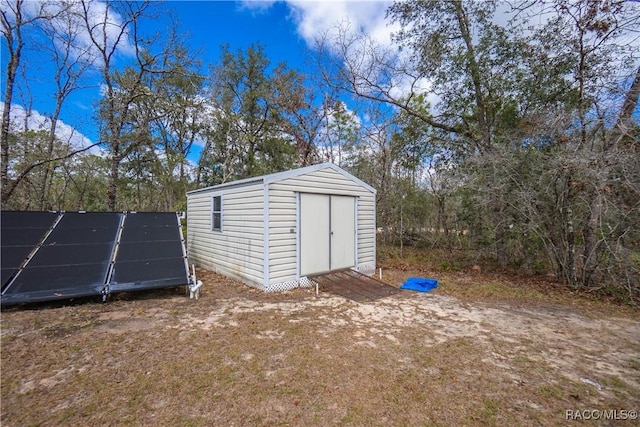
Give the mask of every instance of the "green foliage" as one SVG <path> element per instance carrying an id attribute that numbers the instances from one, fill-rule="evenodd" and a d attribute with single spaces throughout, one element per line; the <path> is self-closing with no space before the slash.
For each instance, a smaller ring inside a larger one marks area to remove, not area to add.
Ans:
<path id="1" fill-rule="evenodd" d="M 94 110 L 104 156 L 73 152 L 73 147 L 43 131 L 21 131 L 14 122 L 2 148 L 9 151 L 3 165 L 3 206 L 12 209 L 86 209 L 185 210 L 188 189 L 275 172 L 324 160 L 334 161 L 377 189 L 377 225 L 381 242 L 403 249 L 404 245 L 447 251 L 469 251 L 473 260 L 542 273 L 552 271 L 558 279 L 574 287 L 599 288 L 602 295 L 640 295 L 640 173 L 637 111 L 640 76 L 637 45 L 628 41 L 640 22 L 639 5 L 624 1 L 578 2 L 556 1 L 518 5 L 507 25 L 499 25 L 495 15 L 507 6 L 491 1 L 407 0 L 392 4 L 388 19 L 401 27 L 394 35 L 394 50 L 375 45 L 366 35 L 341 33 L 339 49 L 329 49 L 319 76 L 304 75 L 283 64 L 272 65 L 260 44 L 239 51 L 223 45 L 219 60 L 205 77 L 196 53 L 190 51 L 176 26 L 152 43 L 142 37 L 138 24 L 149 16 L 146 2 L 117 2 L 106 5 L 126 19 L 122 34 L 137 38 L 135 56 L 115 61 L 106 46 L 94 43 L 102 55 L 99 64 L 104 96 Z M 197 166 L 186 158 L 196 143 L 205 144 Z M 460 269 L 454 261 L 443 262 L 441 269 Z M 22 64 L 28 76 L 30 64 Z"/>
<path id="2" fill-rule="evenodd" d="M 452 192 L 431 184 L 436 203 L 450 213 L 439 215 L 439 224 L 451 220 L 470 237 L 472 248 L 481 251 L 488 246 L 495 247 L 497 262 L 539 271 L 552 266 L 557 278 L 578 287 L 608 281 L 629 284 L 616 289 L 636 295 L 638 290 L 631 285 L 639 276 L 628 252 L 639 244 L 633 230 L 638 229 L 638 195 L 627 200 L 627 188 L 637 189 L 638 166 L 636 148 L 613 143 L 634 127 L 629 107 L 621 111 L 619 98 L 626 96 L 630 105 L 637 105 L 638 72 L 633 67 L 638 55 L 625 37 L 638 23 L 637 6 L 622 2 L 547 3 L 543 8 L 548 19 L 539 22 L 538 10 L 523 8 L 513 22 L 517 26 L 501 28 L 493 22 L 494 2 L 409 1 L 394 3 L 389 15 L 403 27 L 395 36 L 398 43 L 421 57 L 415 70 L 432 82 L 432 91 L 440 96 L 439 117 L 430 116 L 410 103 L 402 110 L 403 128 L 404 149 L 415 152 L 412 143 L 420 147 L 436 170 L 440 182 L 456 178 Z M 619 76 L 629 76 L 633 84 L 627 95 L 616 90 Z M 627 120 L 631 126 L 620 128 L 613 123 Z"/>
<path id="3" fill-rule="evenodd" d="M 69 144 L 59 140 L 54 140 L 52 152 L 48 153 L 49 133 L 45 131 L 30 131 L 9 133 L 9 151 L 12 161 L 8 168 L 10 184 L 14 184 L 20 177 L 24 177 L 17 184 L 10 199 L 6 203 L 5 208 L 11 210 L 39 210 L 43 209 L 62 210 L 104 210 L 104 196 L 105 180 L 100 180 L 106 176 L 101 174 L 106 164 L 103 158 L 94 155 L 84 154 L 67 157 L 73 150 Z M 45 175 L 46 166 L 50 172 Z M 45 176 L 47 184 L 45 188 Z"/>
<path id="4" fill-rule="evenodd" d="M 230 52 L 230 46 L 223 46 L 219 65 L 212 70 L 212 102 L 214 109 L 210 128 L 206 134 L 207 142 L 198 165 L 199 173 L 198 179 L 201 184 L 208 185 L 289 169 L 295 165 L 297 153 L 293 141 L 281 132 L 285 106 L 289 102 L 298 100 L 296 94 L 302 90 L 300 80 L 297 74 L 281 65 L 270 71 L 270 63 L 261 46 L 251 46 L 245 51 Z"/>

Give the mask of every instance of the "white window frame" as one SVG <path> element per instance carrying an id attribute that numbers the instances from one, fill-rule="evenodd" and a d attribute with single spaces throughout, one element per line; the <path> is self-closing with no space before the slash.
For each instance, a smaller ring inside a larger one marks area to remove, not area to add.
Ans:
<path id="1" fill-rule="evenodd" d="M 215 232 L 223 232 L 223 197 L 221 193 L 217 195 L 213 195 L 211 199 L 211 213 L 210 217 L 211 221 L 211 230 Z M 214 215 L 218 214 L 220 219 L 219 220 L 219 227 L 216 229 L 215 224 Z M 215 210 L 215 201 L 216 197 L 220 199 L 220 203 L 219 210 Z"/>

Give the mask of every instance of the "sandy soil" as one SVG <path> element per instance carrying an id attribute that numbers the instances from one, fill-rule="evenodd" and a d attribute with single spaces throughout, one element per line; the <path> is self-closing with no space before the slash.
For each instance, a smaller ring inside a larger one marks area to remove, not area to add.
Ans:
<path id="1" fill-rule="evenodd" d="M 306 289 L 277 294 L 264 294 L 206 272 L 204 293 L 200 301 L 190 300 L 179 290 L 124 296 L 106 304 L 88 303 L 8 309 L 2 313 L 2 426 L 33 424 L 68 425 L 84 420 L 88 425 L 129 423 L 142 424 L 206 425 L 216 423 L 243 425 L 335 425 L 482 424 L 563 425 L 568 423 L 564 409 L 640 410 L 640 320 L 631 316 L 609 317 L 555 304 L 541 305 L 463 301 L 438 291 L 429 294 L 405 292 L 369 303 L 357 303 L 343 298 Z M 177 389 L 188 393 L 198 411 L 191 412 L 160 383 L 173 376 Z M 399 396 L 420 388 L 427 390 L 439 409 L 415 402 L 403 402 Z M 251 403 L 242 408 L 206 406 L 203 402 L 213 398 L 227 402 L 244 398 Z M 183 364 L 217 366 L 206 371 L 182 374 L 172 369 Z M 200 397 L 185 388 L 196 387 L 197 378 L 208 379 Z M 101 389 L 105 383 L 116 396 L 131 394 L 122 401 Z M 389 387 L 382 394 L 375 384 L 377 380 Z M 137 356 L 132 360 L 123 356 L 127 351 Z M 136 386 L 146 390 L 139 397 Z M 609 425 L 599 419 L 595 424 Z"/>

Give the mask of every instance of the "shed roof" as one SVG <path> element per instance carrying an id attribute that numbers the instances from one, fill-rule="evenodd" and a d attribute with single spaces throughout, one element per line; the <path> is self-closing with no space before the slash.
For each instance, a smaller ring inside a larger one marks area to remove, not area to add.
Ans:
<path id="1" fill-rule="evenodd" d="M 309 166 L 281 172 L 238 180 L 198 189 L 187 192 L 187 194 L 191 194 L 213 190 L 234 188 L 261 182 L 266 185 L 276 182 L 306 174 L 325 169 L 331 169 L 339 173 L 375 194 L 376 192 L 375 188 L 354 176 L 338 166 L 330 162 L 326 162 Z"/>

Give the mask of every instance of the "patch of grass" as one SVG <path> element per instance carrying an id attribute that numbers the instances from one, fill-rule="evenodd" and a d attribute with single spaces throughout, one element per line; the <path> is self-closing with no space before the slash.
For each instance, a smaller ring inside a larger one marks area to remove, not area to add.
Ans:
<path id="1" fill-rule="evenodd" d="M 541 269 L 531 270 L 507 269 L 498 267 L 493 260 L 480 257 L 473 251 L 434 249 L 421 249 L 409 246 L 402 248 L 380 245 L 377 250 L 379 267 L 386 271 L 393 270 L 421 277 L 431 277 L 439 280 L 442 288 L 436 292 L 446 293 L 461 298 L 493 300 L 497 299 L 520 300 L 527 302 L 557 303 L 569 305 L 586 306 L 592 311 L 594 307 L 614 314 L 621 308 L 625 314 L 639 312 L 640 305 L 630 299 L 628 291 L 620 286 L 606 285 L 595 291 L 587 289 L 574 289 L 555 281 Z M 409 276 L 401 275 L 392 282 L 386 279 L 390 283 L 399 285 Z M 610 307 L 615 307 L 613 313 Z"/>
<path id="2" fill-rule="evenodd" d="M 616 377 L 609 379 L 608 384 L 618 389 L 624 389 L 628 388 L 628 386 L 626 382 L 619 378 Z"/>
<path id="3" fill-rule="evenodd" d="M 628 387 L 627 383 L 618 377 L 610 376 L 606 376 L 603 382 L 603 385 L 607 386 L 609 388 L 621 389 L 625 389 Z"/>
<path id="4" fill-rule="evenodd" d="M 539 390 L 544 397 L 547 398 L 558 399 L 562 399 L 563 397 L 563 393 L 561 388 L 555 385 L 549 384 L 544 384 L 539 387 Z"/>
<path id="5" fill-rule="evenodd" d="M 631 368 L 635 370 L 640 371 L 640 358 L 631 357 L 628 361 L 628 364 Z"/>
<path id="6" fill-rule="evenodd" d="M 525 354 L 517 354 L 512 360 L 512 362 L 518 366 L 529 367 L 533 367 L 538 365 L 539 363 Z"/>
<path id="7" fill-rule="evenodd" d="M 196 427 L 208 424 L 205 417 L 193 416 L 178 414 L 171 418 L 170 419 L 170 425 L 189 427 Z"/>
<path id="8" fill-rule="evenodd" d="M 518 286 L 501 281 L 492 280 L 488 282 L 476 285 L 476 292 L 483 297 L 512 298 L 517 299 L 540 298 L 544 297 L 541 293 L 533 289 L 522 286 Z"/>
<path id="9" fill-rule="evenodd" d="M 459 264 L 449 260 L 441 260 L 439 266 L 439 270 L 445 272 L 458 271 L 462 270 Z"/>
<path id="10" fill-rule="evenodd" d="M 482 403 L 481 416 L 484 422 L 490 423 L 494 423 L 496 415 L 500 412 L 500 407 L 494 400 L 490 399 L 484 399 Z"/>

